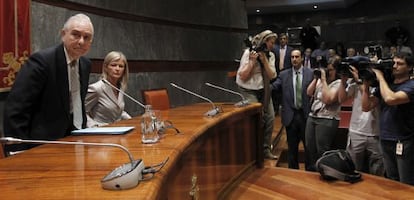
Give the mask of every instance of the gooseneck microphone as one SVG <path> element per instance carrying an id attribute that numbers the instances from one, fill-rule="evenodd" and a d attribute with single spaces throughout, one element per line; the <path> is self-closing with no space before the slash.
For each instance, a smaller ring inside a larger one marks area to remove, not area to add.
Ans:
<path id="1" fill-rule="evenodd" d="M 179 86 L 173 83 L 171 83 L 169 84 L 176 88 L 186 92 L 202 99 L 209 102 L 211 105 L 212 103 L 213 108 L 205 113 L 204 115 L 210 117 L 212 117 L 220 113 L 221 111 L 221 109 L 214 104 L 211 100 L 207 98 L 193 92 Z"/>
<path id="2" fill-rule="evenodd" d="M 224 88 L 216 85 L 214 85 L 210 83 L 206 82 L 205 84 L 208 86 L 218 89 L 228 92 L 238 95 L 242 98 L 242 100 L 234 104 L 234 105 L 238 107 L 242 107 L 248 105 L 249 105 L 249 101 L 240 93 Z"/>
<path id="3" fill-rule="evenodd" d="M 102 79 L 103 82 L 119 92 L 127 97 L 142 107 L 145 108 L 145 105 L 135 99 L 129 95 L 127 94 L 123 91 L 119 89 L 113 85 L 107 80 L 106 79 Z"/>
<path id="4" fill-rule="evenodd" d="M 36 140 L 27 140 L 10 137 L 0 137 L 0 143 L 9 144 L 31 143 L 38 144 L 53 144 L 74 145 L 97 146 L 115 147 L 121 149 L 128 154 L 129 160 L 130 158 L 130 163 L 123 164 L 105 176 L 101 179 L 101 184 L 104 189 L 111 190 L 118 190 L 129 189 L 134 187 L 138 185 L 139 181 L 143 179 L 142 172 L 145 167 L 142 159 L 134 160 L 132 154 L 123 146 L 118 144 L 108 143 L 92 143 L 80 142 L 58 141 Z"/>

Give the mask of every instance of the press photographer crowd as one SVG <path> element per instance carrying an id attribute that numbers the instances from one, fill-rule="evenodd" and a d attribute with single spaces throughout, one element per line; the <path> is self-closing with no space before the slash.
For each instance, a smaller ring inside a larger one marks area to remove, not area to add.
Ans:
<path id="1" fill-rule="evenodd" d="M 326 41 L 322 41 L 318 32 L 312 39 L 316 45 L 308 41 L 310 37 L 302 37 L 301 45 L 290 46 L 288 40 L 289 35 L 285 33 L 278 34 L 266 30 L 244 41 L 247 47 L 242 57 L 237 75 L 237 82 L 241 91 L 249 90 L 254 97 L 251 101 L 262 102 L 264 106 L 265 116 L 270 113 L 276 116 L 280 113 L 282 123 L 286 131 L 288 148 L 287 159 L 289 168 L 299 169 L 299 143 L 303 143 L 305 157 L 304 168 L 308 171 L 319 171 L 324 178 L 328 177 L 353 182 L 360 180 L 359 171 L 381 176 L 407 184 L 414 185 L 414 123 L 414 83 L 413 74 L 414 60 L 411 49 L 407 44 L 407 38 L 397 38 L 391 41 L 392 46 L 368 45 L 360 51 L 353 47 L 346 48 L 339 42 L 329 49 Z M 347 138 L 345 151 L 336 151 L 335 142 L 344 102 L 353 102 Z M 265 124 L 273 124 L 274 117 L 265 117 Z M 276 157 L 265 151 L 265 158 L 272 159 Z M 276 71 L 276 76 L 269 76 L 269 71 Z M 271 97 L 269 101 L 264 101 L 269 92 Z M 265 147 L 268 142 L 265 132 Z M 268 84 L 271 86 L 269 90 L 265 89 Z M 274 128 L 265 126 L 265 130 Z M 329 155 L 337 155 L 335 159 Z M 300 36 L 308 34 L 302 32 Z"/>

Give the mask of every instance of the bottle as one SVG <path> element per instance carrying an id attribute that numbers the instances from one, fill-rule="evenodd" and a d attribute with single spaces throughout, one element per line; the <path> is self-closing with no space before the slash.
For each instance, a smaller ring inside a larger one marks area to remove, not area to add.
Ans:
<path id="1" fill-rule="evenodd" d="M 152 105 L 145 105 L 145 113 L 142 115 L 141 120 L 142 143 L 147 144 L 155 143 L 158 142 L 159 138 L 157 126 L 157 119 L 152 109 Z"/>

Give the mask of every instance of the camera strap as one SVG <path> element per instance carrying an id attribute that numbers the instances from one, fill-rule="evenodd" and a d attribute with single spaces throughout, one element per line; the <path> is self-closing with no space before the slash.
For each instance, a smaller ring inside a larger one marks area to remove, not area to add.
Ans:
<path id="1" fill-rule="evenodd" d="M 263 110 L 266 111 L 268 106 L 269 106 L 270 98 L 270 80 L 267 74 L 266 73 L 266 69 L 265 71 L 264 67 L 260 61 L 259 60 L 259 65 L 261 65 L 260 67 L 262 76 L 263 78 L 263 90 L 264 88 L 263 95 L 262 103 L 263 105 Z"/>

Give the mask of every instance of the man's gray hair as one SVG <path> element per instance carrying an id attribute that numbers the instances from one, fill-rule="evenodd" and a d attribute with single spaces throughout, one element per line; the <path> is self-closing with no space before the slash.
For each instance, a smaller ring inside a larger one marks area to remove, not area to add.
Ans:
<path id="1" fill-rule="evenodd" d="M 74 15 L 69 18 L 68 18 L 63 27 L 63 30 L 68 30 L 68 29 L 72 22 L 76 21 L 80 22 L 89 23 L 91 25 L 92 31 L 92 35 L 94 32 L 93 25 L 90 19 L 87 15 L 80 13 L 75 15 Z"/>

